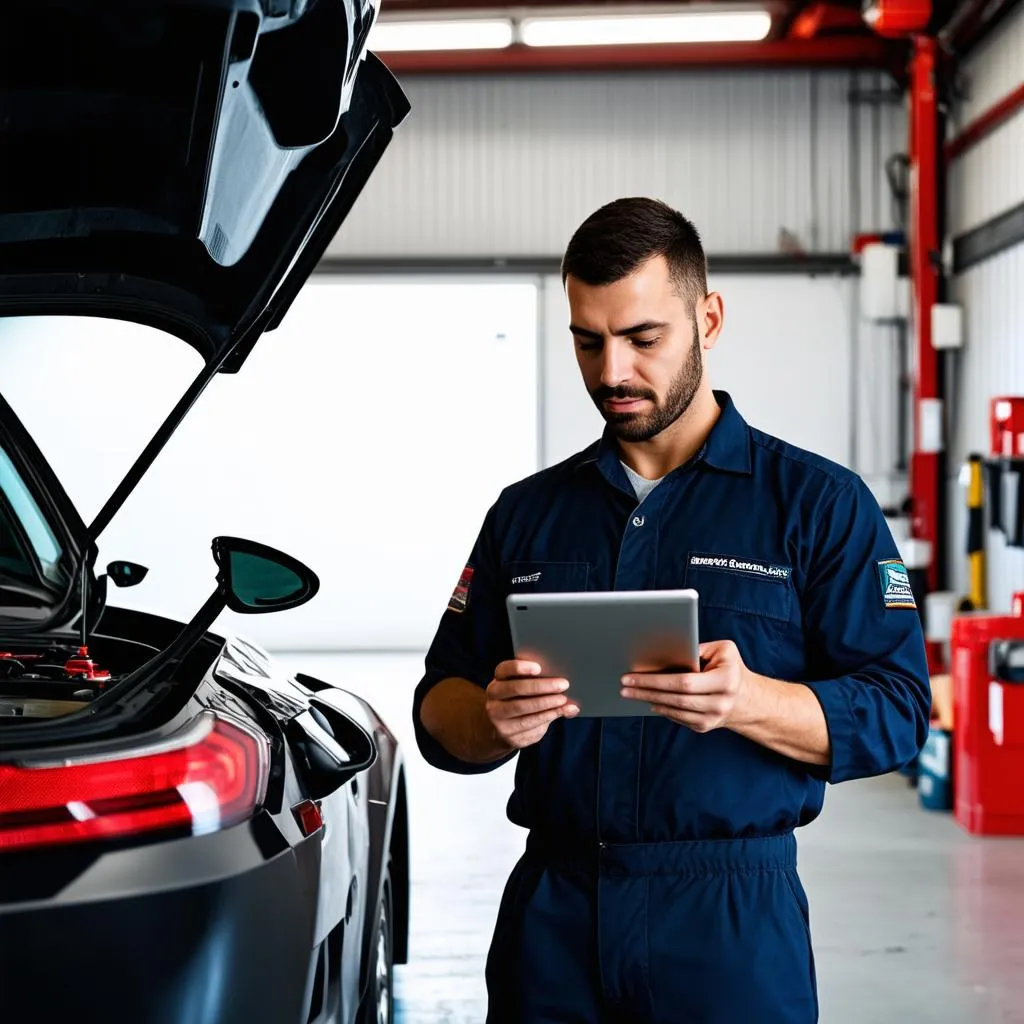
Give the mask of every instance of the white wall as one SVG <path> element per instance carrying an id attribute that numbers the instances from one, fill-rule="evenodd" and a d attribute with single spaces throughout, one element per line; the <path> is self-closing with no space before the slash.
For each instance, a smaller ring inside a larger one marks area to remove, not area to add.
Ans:
<path id="1" fill-rule="evenodd" d="M 846 465 L 850 465 L 850 401 L 849 376 L 852 280 L 790 276 L 723 276 L 709 279 L 709 286 L 724 295 L 725 329 L 709 360 L 709 373 L 714 386 L 729 391 L 749 424 Z M 549 277 L 544 281 L 544 463 L 553 464 L 586 446 L 600 434 L 603 422 L 581 382 L 568 329 L 568 307 L 559 277 Z"/>
<path id="2" fill-rule="evenodd" d="M 304 608 L 273 615 L 244 617 L 225 613 L 219 624 L 277 648 L 418 648 L 429 642 L 486 510 L 503 485 L 537 468 L 537 348 L 536 287 L 533 282 L 359 281 L 317 277 L 303 290 L 281 328 L 262 339 L 239 375 L 216 378 L 102 540 L 101 559 L 130 558 L 152 567 L 148 579 L 135 590 L 116 592 L 116 601 L 189 617 L 212 589 L 215 570 L 208 546 L 214 534 L 236 534 L 276 546 L 304 560 L 322 577 L 321 594 Z M 0 374 L 4 392 L 87 517 L 91 518 L 199 367 L 198 357 L 182 343 L 132 325 L 88 319 L 0 321 Z"/>
<path id="3" fill-rule="evenodd" d="M 561 280 L 362 280 L 314 277 L 280 328 L 260 341 L 241 374 L 216 378 L 144 481 L 102 538 L 101 559 L 137 559 L 152 568 L 143 586 L 115 594 L 119 602 L 188 617 L 208 594 L 215 574 L 208 542 L 218 532 L 246 536 L 284 549 L 309 563 L 322 576 L 322 594 L 301 610 L 261 617 L 223 616 L 219 624 L 277 648 L 421 648 L 429 641 L 486 509 L 502 487 L 591 443 L 603 425 L 578 377 Z M 201 364 L 186 345 L 143 327 L 99 320 L 0 320 L 0 372 L 5 393 L 89 520 Z M 730 390 L 750 423 L 847 464 L 850 427 L 849 364 L 851 278 L 711 277 L 726 302 L 726 329 L 710 360 L 714 384 Z"/>
<path id="4" fill-rule="evenodd" d="M 587 446 L 600 432 L 603 423 L 581 384 L 568 331 L 567 306 L 560 279 L 474 281 L 392 279 L 381 282 L 315 276 L 280 328 L 260 341 L 240 375 L 217 377 L 101 541 L 101 559 L 130 558 L 151 566 L 151 574 L 138 590 L 117 592 L 117 601 L 188 617 L 213 585 L 209 541 L 218 532 L 246 536 L 282 548 L 309 563 L 322 576 L 322 593 L 303 609 L 259 618 L 224 614 L 220 624 L 276 648 L 422 648 L 429 640 L 487 507 L 504 485 Z M 6 393 L 85 515 L 91 518 L 201 364 L 183 343 L 143 328 L 98 319 L 0 321 L 0 371 Z M 850 426 L 849 377 L 852 279 L 736 276 L 710 279 L 726 301 L 726 329 L 710 360 L 713 382 L 731 391 L 745 417 L 758 427 L 848 465 Z M 83 416 L 68 395 L 89 396 Z"/>
<path id="5" fill-rule="evenodd" d="M 906 149 L 906 117 L 903 105 L 849 107 L 847 96 L 852 86 L 880 88 L 886 81 L 879 73 L 668 71 L 602 74 L 495 76 L 408 76 L 403 82 L 413 108 L 330 249 L 331 255 L 395 257 L 426 256 L 559 256 L 577 223 L 605 202 L 623 195 L 653 195 L 674 204 L 696 222 L 709 253 L 778 253 L 780 230 L 787 229 L 809 250 L 848 252 L 852 234 L 891 227 L 891 209 L 882 166 L 887 156 Z"/>
<path id="6" fill-rule="evenodd" d="M 997 395 L 1024 395 L 1024 298 L 1021 285 L 1024 280 L 1024 245 L 1019 245 L 967 271 L 956 280 L 956 300 L 964 305 L 966 346 L 958 361 L 958 394 L 956 422 L 950 446 L 950 467 L 953 475 L 970 452 L 989 454 L 989 399 Z M 1008 611 L 1013 591 L 1024 589 L 1024 550 L 1006 548 L 1002 535 L 991 531 L 987 536 L 989 605 L 998 610 Z M 966 525 L 964 494 L 955 478 L 949 484 L 951 514 L 949 543 L 953 552 L 952 580 L 958 593 L 965 593 L 968 583 L 965 551 Z"/>
<path id="7" fill-rule="evenodd" d="M 884 90 L 892 83 L 876 72 L 702 72 L 690 71 L 556 76 L 410 76 L 403 82 L 414 108 L 328 253 L 340 257 L 560 257 L 573 230 L 596 206 L 620 195 L 655 195 L 676 205 L 695 221 L 709 254 L 778 253 L 781 229 L 792 232 L 807 249 L 847 252 L 853 234 L 890 229 L 895 223 L 883 162 L 908 146 L 905 104 L 850 105 L 850 90 Z M 716 379 L 735 390 L 752 422 L 826 453 L 861 473 L 883 503 L 900 499 L 904 485 L 894 473 L 897 370 L 892 332 L 859 325 L 850 341 L 856 314 L 854 280 L 734 277 L 721 279 L 728 306 L 727 334 L 711 365 Z M 568 348 L 545 348 L 544 459 L 549 462 L 587 444 L 601 424 L 581 386 Z M 545 283 L 545 335 L 562 341 L 565 327 L 560 283 L 554 277 Z M 757 379 L 770 380 L 800 401 L 772 402 Z"/>
<path id="8" fill-rule="evenodd" d="M 956 235 L 973 228 L 1024 201 L 1024 112 L 1020 110 L 994 132 L 981 140 L 952 164 L 949 185 L 949 216 L 951 234 Z M 1016 89 L 1024 80 L 1024 7 L 1018 7 L 970 57 L 962 71 L 960 84 L 966 95 L 952 110 L 946 134 L 952 137 Z"/>
<path id="9" fill-rule="evenodd" d="M 1024 395 L 1024 243 L 967 270 L 953 281 L 953 299 L 964 306 L 965 348 L 956 358 L 955 424 L 949 442 L 951 479 L 948 485 L 951 511 L 949 537 L 953 588 L 964 594 L 967 586 L 965 497 L 954 477 L 961 463 L 970 452 L 989 453 L 989 399 L 996 395 Z M 1017 113 L 954 163 L 950 181 L 950 227 L 953 235 L 974 228 L 1024 201 L 1024 112 Z M 969 97 L 955 109 L 949 133 L 953 135 L 1024 82 L 1024 10 L 1017 9 L 971 57 L 963 73 Z M 996 610 L 1008 610 L 1014 590 L 1024 589 L 1024 551 L 1006 548 L 1001 534 L 987 534 L 989 605 Z"/>

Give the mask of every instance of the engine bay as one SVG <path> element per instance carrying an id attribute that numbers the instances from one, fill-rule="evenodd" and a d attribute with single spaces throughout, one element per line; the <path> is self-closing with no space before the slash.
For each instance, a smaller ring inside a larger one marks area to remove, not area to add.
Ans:
<path id="1" fill-rule="evenodd" d="M 87 647 L 71 636 L 54 637 L 42 640 L 7 640 L 0 636 L 0 725 L 19 719 L 53 718 L 78 710 L 114 686 L 128 673 L 155 653 L 155 649 L 143 644 L 100 636 L 92 636 Z"/>

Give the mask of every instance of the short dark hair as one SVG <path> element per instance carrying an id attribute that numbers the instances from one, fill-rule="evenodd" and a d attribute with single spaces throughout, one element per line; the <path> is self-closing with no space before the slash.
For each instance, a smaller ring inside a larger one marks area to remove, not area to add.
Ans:
<path id="1" fill-rule="evenodd" d="M 663 202 L 654 199 L 633 197 L 618 199 L 602 207 L 588 217 L 572 236 L 562 260 L 562 281 L 564 286 L 569 274 L 588 285 L 598 286 L 614 283 L 634 273 L 641 265 L 658 256 L 664 257 L 678 292 L 684 300 L 694 304 L 707 294 L 707 273 L 706 258 L 697 229 L 686 217 Z"/>

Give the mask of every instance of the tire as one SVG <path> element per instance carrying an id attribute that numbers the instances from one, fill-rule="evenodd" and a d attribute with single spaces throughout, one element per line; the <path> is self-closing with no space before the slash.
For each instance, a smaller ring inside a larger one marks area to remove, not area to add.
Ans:
<path id="1" fill-rule="evenodd" d="M 360 1024 L 394 1024 L 395 1013 L 394 998 L 393 929 L 394 925 L 392 888 L 389 857 L 387 869 L 384 876 L 381 901 L 370 949 L 371 960 L 367 993 Z"/>

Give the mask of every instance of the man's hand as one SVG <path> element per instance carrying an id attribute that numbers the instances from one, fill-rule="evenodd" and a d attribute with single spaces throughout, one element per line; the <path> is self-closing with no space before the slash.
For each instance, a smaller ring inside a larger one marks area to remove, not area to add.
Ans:
<path id="1" fill-rule="evenodd" d="M 573 717 L 580 709 L 563 694 L 569 685 L 567 680 L 540 676 L 541 666 L 532 662 L 511 660 L 503 662 L 496 668 L 494 680 L 487 686 L 485 710 L 499 740 L 512 749 L 521 749 L 539 742 L 546 733 L 551 722 L 561 717 Z"/>
<path id="2" fill-rule="evenodd" d="M 746 667 L 733 641 L 717 641 L 700 645 L 699 653 L 704 669 L 695 673 L 644 673 L 623 677 L 622 696 L 646 702 L 662 716 L 702 734 L 723 727 L 759 744 L 800 762 L 817 765 L 829 765 L 831 756 L 830 738 L 822 706 L 809 687 L 756 674 Z"/>
<path id="3" fill-rule="evenodd" d="M 736 646 L 732 641 L 716 641 L 700 645 L 699 654 L 704 667 L 702 671 L 689 673 L 643 673 L 623 677 L 622 695 L 626 698 L 649 703 L 654 711 L 699 733 L 729 726 L 739 715 L 753 685 L 753 676 L 746 667 Z"/>

